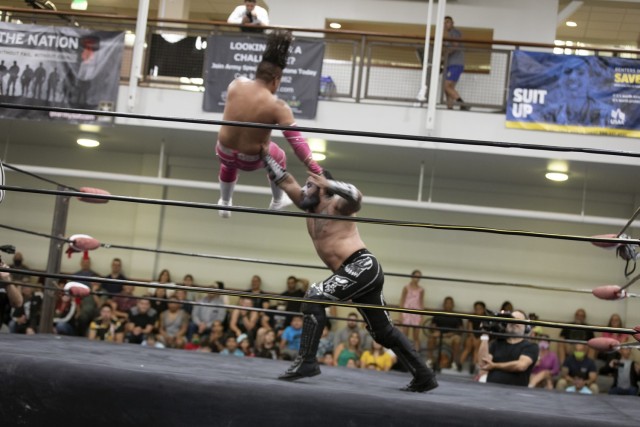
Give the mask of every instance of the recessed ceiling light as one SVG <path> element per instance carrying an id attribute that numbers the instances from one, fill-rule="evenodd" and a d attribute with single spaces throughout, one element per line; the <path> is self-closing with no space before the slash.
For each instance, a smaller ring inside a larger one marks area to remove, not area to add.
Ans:
<path id="1" fill-rule="evenodd" d="M 85 147 L 91 148 L 96 147 L 100 145 L 100 142 L 96 140 L 92 139 L 84 138 L 81 138 L 77 139 L 77 144 L 82 146 Z"/>
<path id="2" fill-rule="evenodd" d="M 332 22 L 329 24 L 330 28 L 335 29 L 340 29 L 342 27 L 340 23 L 334 22 Z"/>
<path id="3" fill-rule="evenodd" d="M 566 26 L 571 27 L 577 27 L 577 23 L 573 21 L 566 21 Z"/>
<path id="4" fill-rule="evenodd" d="M 545 177 L 550 180 L 558 182 L 562 182 L 568 180 L 568 174 L 560 172 L 549 172 L 545 174 Z"/>
<path id="5" fill-rule="evenodd" d="M 78 129 L 82 132 L 96 133 L 100 132 L 101 128 L 101 126 L 93 124 L 80 124 Z"/>
<path id="6" fill-rule="evenodd" d="M 318 152 L 322 153 L 326 152 L 326 140 L 319 138 L 308 138 L 307 142 L 312 152 Z"/>
<path id="7" fill-rule="evenodd" d="M 316 152 L 312 152 L 312 159 L 316 161 L 322 161 L 326 159 L 326 155 L 323 153 Z"/>
<path id="8" fill-rule="evenodd" d="M 73 0 L 70 7 L 74 10 L 87 10 L 88 5 L 88 1 L 86 0 Z"/>

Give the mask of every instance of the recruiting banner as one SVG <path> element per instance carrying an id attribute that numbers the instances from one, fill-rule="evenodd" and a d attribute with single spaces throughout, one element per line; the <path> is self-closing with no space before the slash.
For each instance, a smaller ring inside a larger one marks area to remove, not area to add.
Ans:
<path id="1" fill-rule="evenodd" d="M 229 35 L 227 36 L 209 36 L 205 57 L 205 89 L 203 105 L 203 110 L 211 112 L 222 112 L 226 101 L 227 87 L 234 79 L 243 76 L 250 79 L 254 79 L 256 70 L 266 46 L 266 38 L 258 36 L 241 36 Z M 290 106 L 294 115 L 299 118 L 315 119 L 320 86 L 321 71 L 324 54 L 324 44 L 322 40 L 301 40 L 297 39 L 291 44 L 287 67 L 283 71 L 282 81 L 276 95 Z"/>
<path id="2" fill-rule="evenodd" d="M 510 128 L 535 129 L 566 132 L 640 137 L 640 60 L 594 56 L 559 55 L 537 52 L 514 51 L 513 56 L 508 96 L 506 125 Z"/>
<path id="3" fill-rule="evenodd" d="M 124 32 L 94 31 L 76 28 L 0 23 L 0 102 L 14 104 L 114 111 L 116 105 L 124 40 Z M 71 121 L 80 123 L 89 122 L 110 122 L 112 119 L 89 114 L 72 114 L 56 112 L 0 108 L 0 117 Z"/>

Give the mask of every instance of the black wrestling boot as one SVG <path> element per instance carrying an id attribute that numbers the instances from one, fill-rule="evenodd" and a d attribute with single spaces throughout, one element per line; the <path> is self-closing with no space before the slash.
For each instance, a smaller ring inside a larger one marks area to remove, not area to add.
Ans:
<path id="1" fill-rule="evenodd" d="M 310 361 L 306 361 L 301 355 L 297 356 L 292 365 L 286 372 L 278 377 L 279 380 L 294 381 L 303 378 L 308 377 L 312 377 L 320 374 L 321 372 L 317 360 Z"/>
<path id="2" fill-rule="evenodd" d="M 408 370 L 414 377 L 412 381 L 406 386 L 400 389 L 401 391 L 420 392 L 425 392 L 435 389 L 438 385 L 434 372 L 426 366 L 426 364 L 420 357 L 408 339 L 396 328 L 389 324 L 384 330 L 374 333 L 374 337 L 379 343 L 393 351 L 398 359 Z"/>
<path id="3" fill-rule="evenodd" d="M 304 303 L 302 306 L 302 312 L 304 313 L 303 324 L 299 353 L 294 362 L 285 373 L 279 376 L 278 379 L 289 381 L 294 381 L 302 378 L 315 376 L 321 373 L 317 359 L 318 346 L 326 320 L 326 314 L 323 307 L 315 304 Z"/>

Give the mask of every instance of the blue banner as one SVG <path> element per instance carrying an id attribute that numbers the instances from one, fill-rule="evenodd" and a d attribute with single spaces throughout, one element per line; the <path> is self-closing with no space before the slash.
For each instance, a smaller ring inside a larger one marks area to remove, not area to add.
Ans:
<path id="1" fill-rule="evenodd" d="M 640 61 L 633 59 L 593 56 L 560 55 L 538 52 L 514 51 L 512 62 L 507 107 L 507 127 L 512 128 L 591 134 L 616 135 L 632 137 L 640 137 Z"/>

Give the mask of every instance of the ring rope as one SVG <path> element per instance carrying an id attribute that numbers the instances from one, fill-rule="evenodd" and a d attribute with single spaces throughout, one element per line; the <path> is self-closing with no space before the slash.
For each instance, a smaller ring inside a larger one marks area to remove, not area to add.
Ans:
<path id="1" fill-rule="evenodd" d="M 534 336 L 502 333 L 477 329 L 462 329 L 456 328 L 428 326 L 424 324 L 418 325 L 413 325 L 393 322 L 395 326 L 434 331 L 468 333 L 481 333 L 496 337 L 511 338 L 509 337 L 522 338 L 533 340 L 555 342 L 560 342 L 572 344 L 583 344 L 588 345 L 588 341 L 583 340 L 563 339 L 544 336 Z M 209 307 L 233 309 L 293 316 L 299 316 L 304 313 L 283 310 L 271 309 L 267 309 L 259 307 L 248 307 L 229 304 L 206 303 L 206 302 L 186 300 L 180 300 L 150 296 L 127 295 L 126 298 L 138 300 L 145 299 L 150 301 L 167 302 L 175 302 L 185 305 Z M 43 290 L 50 290 L 56 292 L 62 292 L 60 288 L 27 283 L 20 283 L 20 286 Z M 355 319 L 337 316 L 327 316 L 327 319 L 342 321 L 353 321 L 366 324 L 365 320 L 359 318 Z M 111 297 L 120 296 L 117 294 L 112 294 L 101 292 L 90 291 L 88 295 L 103 296 L 107 295 Z M 0 284 L 7 284 L 11 282 L 0 280 Z M 640 346 L 640 342 L 634 345 Z"/>
<path id="2" fill-rule="evenodd" d="M 256 208 L 220 205 L 208 203 L 179 201 L 128 196 L 91 194 L 91 198 L 157 205 L 213 210 L 227 210 L 237 212 L 304 218 L 316 218 L 348 221 L 361 223 L 393 226 L 422 228 L 452 231 L 463 231 L 494 234 L 531 237 L 575 241 L 626 244 L 633 244 L 640 245 L 640 239 L 631 239 L 609 238 L 528 231 L 522 230 L 500 229 L 485 227 L 429 223 L 423 222 L 412 222 L 401 220 L 395 220 L 348 216 L 338 216 L 305 212 L 279 211 Z M 66 196 L 71 197 L 87 197 L 86 193 L 70 191 L 49 190 L 41 189 L 32 189 L 14 186 L 0 185 L 0 189 L 29 193 Z"/>
<path id="3" fill-rule="evenodd" d="M 37 174 L 30 172 L 18 167 L 4 162 L 0 162 L 4 166 L 17 172 L 19 172 L 45 182 L 53 184 L 59 187 L 63 187 L 69 189 L 73 191 L 80 192 L 80 190 L 71 186 L 64 184 L 58 182 L 41 176 Z"/>
<path id="4" fill-rule="evenodd" d="M 561 342 L 573 344 L 583 344 L 587 345 L 588 341 L 582 340 L 562 339 L 547 337 L 512 334 L 487 331 L 480 329 L 462 329 L 456 328 L 428 326 L 424 324 L 418 325 L 413 325 L 393 322 L 395 326 L 434 331 L 469 333 L 480 333 L 498 337 L 502 337 L 506 338 L 513 337 L 523 338 L 531 340 L 543 340 L 551 342 Z M 234 309 L 293 316 L 299 316 L 304 313 L 283 310 L 271 309 L 267 309 L 259 307 L 248 307 L 229 304 L 224 304 L 208 303 L 199 301 L 181 300 L 151 296 L 147 296 L 127 295 L 126 298 L 138 300 L 145 299 L 152 301 L 165 302 L 175 302 L 185 305 Z M 20 283 L 20 286 L 43 290 L 48 290 L 56 292 L 62 292 L 60 288 L 27 283 Z M 343 321 L 353 321 L 366 324 L 365 320 L 359 318 L 355 319 L 336 316 L 327 316 L 327 319 Z M 120 296 L 117 294 L 112 294 L 101 292 L 90 291 L 88 295 L 103 296 L 107 295 L 111 297 Z M 11 282 L 0 280 L 0 284 L 7 284 Z"/>
<path id="5" fill-rule="evenodd" d="M 118 249 L 147 252 L 168 255 L 186 256 L 200 258 L 244 262 L 260 264 L 273 265 L 301 268 L 317 269 L 326 270 L 326 266 L 297 263 L 293 263 L 252 258 L 196 253 L 192 253 L 181 251 L 147 248 L 109 243 L 100 243 L 100 247 L 107 249 Z M 420 275 L 420 279 L 448 282 L 452 282 L 496 286 L 503 286 L 524 288 L 540 290 L 587 294 L 592 294 L 592 290 L 586 289 L 574 289 L 558 287 L 516 283 L 445 277 L 438 276 Z M 27 230 L 16 227 L 0 224 L 0 228 L 47 238 L 59 241 L 65 243 L 72 243 L 69 239 L 47 234 Z M 385 272 L 385 276 L 410 278 L 415 276 L 404 273 Z M 628 296 L 635 296 L 635 293 Z"/>
<path id="6" fill-rule="evenodd" d="M 63 112 L 61 113 L 81 114 L 136 119 L 208 125 L 223 125 L 227 126 L 279 130 L 288 130 L 313 133 L 321 133 L 335 135 L 354 136 L 387 139 L 396 139 L 426 142 L 433 142 L 460 145 L 487 146 L 505 148 L 517 148 L 529 150 L 568 152 L 628 157 L 640 157 L 640 152 L 635 152 L 579 147 L 566 147 L 520 143 L 511 143 L 495 141 L 485 141 L 423 136 L 415 135 L 344 130 L 308 127 L 271 125 L 259 123 L 218 120 L 212 120 L 172 117 L 163 117 L 140 114 L 56 107 L 30 106 L 9 103 L 0 103 L 0 108 L 7 108 L 27 110 Z"/>
<path id="7" fill-rule="evenodd" d="M 623 235 L 626 230 L 630 227 L 633 222 L 640 214 L 640 208 L 639 206 L 636 210 L 625 225 L 621 230 L 615 237 L 619 237 Z"/>
<path id="8" fill-rule="evenodd" d="M 335 306 L 359 309 L 375 309 L 387 311 L 430 316 L 457 317 L 465 319 L 484 320 L 495 320 L 508 323 L 517 323 L 535 326 L 545 326 L 555 328 L 564 328 L 603 332 L 621 333 L 635 335 L 639 332 L 632 329 L 561 323 L 559 322 L 535 320 L 527 320 L 508 318 L 486 315 L 466 314 L 429 310 L 412 309 L 389 306 L 376 305 L 372 304 L 354 303 L 343 301 L 320 300 L 295 297 L 288 297 L 269 293 L 257 294 L 249 292 L 204 287 L 177 285 L 167 285 L 129 280 L 123 280 L 73 275 L 54 273 L 45 273 L 27 270 L 0 267 L 0 272 L 15 272 L 25 275 L 69 280 L 83 282 L 89 281 L 93 282 L 128 285 L 149 288 L 163 288 L 169 290 L 182 289 L 188 291 L 219 294 L 257 299 L 264 299 L 280 301 L 292 301 L 309 303 L 328 306 Z"/>

